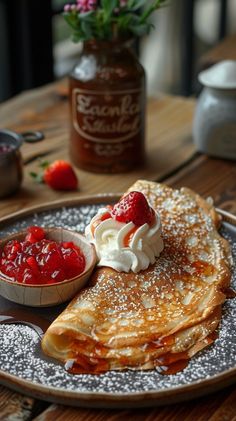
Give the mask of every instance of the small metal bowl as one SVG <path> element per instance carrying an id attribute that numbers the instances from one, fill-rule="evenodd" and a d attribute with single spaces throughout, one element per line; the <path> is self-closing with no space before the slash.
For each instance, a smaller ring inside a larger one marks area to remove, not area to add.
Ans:
<path id="1" fill-rule="evenodd" d="M 83 235 L 61 228 L 45 228 L 46 238 L 57 242 L 66 241 L 71 241 L 81 248 L 85 256 L 86 263 L 84 271 L 78 276 L 53 284 L 31 285 L 18 283 L 10 280 L 0 273 L 0 295 L 9 300 L 23 305 L 37 307 L 46 307 L 60 304 L 69 300 L 74 297 L 77 292 L 83 287 L 89 278 L 95 266 L 97 259 L 95 249 L 86 239 Z M 22 240 L 26 237 L 27 231 L 23 231 L 0 240 L 0 250 L 9 241 L 15 239 Z"/>
<path id="2" fill-rule="evenodd" d="M 33 143 L 38 142 L 44 139 L 44 135 L 40 132 L 27 132 L 20 134 L 7 130 L 0 130 L 0 150 L 3 146 L 9 148 L 5 152 L 1 151 L 0 154 L 0 198 L 6 197 L 11 195 L 16 192 L 19 188 L 21 184 L 23 177 L 23 166 L 21 154 L 20 149 L 24 141 L 28 143 Z"/>

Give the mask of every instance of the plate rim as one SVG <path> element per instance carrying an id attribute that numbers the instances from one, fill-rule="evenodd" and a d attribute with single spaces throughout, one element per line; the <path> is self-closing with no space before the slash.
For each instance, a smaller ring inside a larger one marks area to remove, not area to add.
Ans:
<path id="1" fill-rule="evenodd" d="M 51 209 L 52 210 L 63 207 L 67 207 L 79 205 L 94 204 L 98 204 L 103 202 L 108 203 L 114 200 L 114 201 L 119 199 L 123 193 L 121 192 L 119 193 L 109 193 L 90 195 L 85 195 L 80 197 L 72 198 L 67 198 L 62 200 L 60 199 L 57 200 L 44 202 L 43 204 L 35 205 L 11 213 L 4 216 L 0 217 L 0 228 L 8 223 L 13 222 L 18 219 L 24 217 L 28 216 L 34 213 L 47 211 Z"/>
<path id="2" fill-rule="evenodd" d="M 38 205 L 34 205 L 0 217 L 0 227 L 10 222 L 13 222 L 19 218 L 26 216 L 28 216 L 33 213 L 46 211 L 51 209 L 55 209 L 59 207 L 66 207 L 79 205 L 86 204 L 91 204 L 92 200 L 93 204 L 97 204 L 100 202 L 104 202 L 108 203 L 119 199 L 123 193 L 121 191 L 116 193 L 105 193 L 90 195 L 84 195 L 80 197 L 68 198 L 62 200 L 58 199 L 53 201 L 48 201 Z M 236 226 L 236 215 L 215 206 L 215 210 L 222 216 L 222 220 Z"/>
<path id="3" fill-rule="evenodd" d="M 28 395 L 51 402 L 75 406 L 88 406 L 96 408 L 118 408 L 121 404 L 125 407 L 131 407 L 136 408 L 140 407 L 165 405 L 167 403 L 174 403 L 192 399 L 219 390 L 236 382 L 236 366 L 205 379 L 195 381 L 189 384 L 158 390 L 114 393 L 110 392 L 76 391 L 66 390 L 62 388 L 47 386 L 13 375 L 0 369 L 0 383 L 12 389 L 22 393 L 22 391 Z M 17 220 L 32 214 L 52 210 L 58 208 L 80 205 L 92 205 L 102 203 L 109 203 L 118 199 L 122 193 L 110 193 L 104 194 L 90 195 L 47 202 L 41 205 L 36 205 L 10 214 L 0 218 L 0 228 Z M 222 220 L 236 227 L 236 216 L 217 207 L 216 211 L 222 216 Z"/>
<path id="4" fill-rule="evenodd" d="M 174 386 L 170 389 L 166 388 L 158 391 L 154 389 L 149 391 L 135 392 L 124 392 L 120 393 L 108 392 L 92 392 L 74 391 L 48 386 L 24 379 L 0 370 L 0 379 L 4 385 L 22 393 L 22 391 L 31 396 L 42 399 L 46 401 L 63 404 L 82 407 L 91 406 L 95 408 L 119 408 L 121 404 L 125 407 L 126 406 L 135 408 L 149 406 L 159 406 L 168 403 L 175 403 L 188 400 L 214 392 L 235 383 L 236 367 L 230 369 L 206 379 L 196 381 L 190 384 L 179 386 Z"/>

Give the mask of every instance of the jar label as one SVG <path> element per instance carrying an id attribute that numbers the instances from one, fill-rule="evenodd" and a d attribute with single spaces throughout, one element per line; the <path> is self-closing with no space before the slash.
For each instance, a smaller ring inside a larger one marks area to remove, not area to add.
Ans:
<path id="1" fill-rule="evenodd" d="M 75 129 L 83 138 L 100 144 L 99 149 L 100 153 L 105 148 L 105 154 L 110 154 L 106 145 L 110 142 L 112 145 L 117 144 L 116 150 L 120 152 L 119 143 L 127 141 L 139 133 L 142 127 L 142 95 L 141 89 L 102 92 L 75 88 L 72 93 L 72 111 L 73 125 Z"/>

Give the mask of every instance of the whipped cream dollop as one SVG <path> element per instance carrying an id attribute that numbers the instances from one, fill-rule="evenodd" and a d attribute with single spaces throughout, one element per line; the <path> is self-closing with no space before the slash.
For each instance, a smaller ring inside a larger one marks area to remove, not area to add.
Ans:
<path id="1" fill-rule="evenodd" d="M 85 229 L 85 234 L 88 240 L 95 245 L 98 258 L 98 266 L 108 266 L 118 271 L 127 272 L 132 271 L 135 273 L 148 268 L 149 265 L 155 263 L 155 258 L 159 256 L 164 247 L 163 241 L 161 237 L 161 223 L 159 214 L 156 211 L 152 225 L 146 223 L 140 226 L 136 226 L 133 222 L 124 223 L 108 216 L 108 208 L 102 208 Z"/>

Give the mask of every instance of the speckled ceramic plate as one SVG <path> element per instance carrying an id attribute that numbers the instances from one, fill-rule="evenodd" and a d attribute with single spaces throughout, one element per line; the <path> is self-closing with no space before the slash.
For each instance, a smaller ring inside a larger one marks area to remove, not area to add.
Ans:
<path id="1" fill-rule="evenodd" d="M 220 389 L 236 381 L 236 299 L 230 299 L 225 304 L 218 338 L 213 345 L 197 354 L 183 371 L 174 375 L 164 376 L 160 374 L 155 370 L 147 371 L 138 371 L 110 372 L 100 375 L 72 375 L 66 372 L 63 366 L 54 361 L 47 358 L 41 352 L 39 336 L 34 330 L 27 326 L 15 324 L 10 325 L 0 324 L 0 382 L 6 386 L 41 399 L 70 405 L 96 407 L 136 407 L 153 406 L 190 399 Z M 92 197 L 80 200 L 53 204 L 13 215 L 0 221 L 1 237 L 21 230 L 30 225 L 53 226 L 61 226 L 65 228 L 82 231 L 101 205 L 116 200 L 113 196 L 99 197 Z M 230 241 L 236 263 L 236 223 L 235 217 L 225 213 L 222 235 Z M 47 309 L 28 309 L 32 315 L 36 313 L 51 320 L 65 307 L 61 306 Z M 0 297 L 0 313 L 2 314 L 8 310 L 15 311 L 21 307 Z M 236 288 L 236 268 L 234 268 L 233 281 L 233 287 Z"/>

